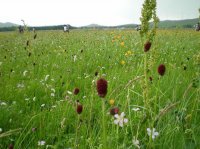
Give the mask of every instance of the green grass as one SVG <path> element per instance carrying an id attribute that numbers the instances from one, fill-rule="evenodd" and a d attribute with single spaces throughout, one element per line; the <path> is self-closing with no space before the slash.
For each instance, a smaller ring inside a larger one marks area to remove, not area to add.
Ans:
<path id="1" fill-rule="evenodd" d="M 132 140 L 135 135 L 140 142 L 140 148 L 159 148 L 163 149 L 174 148 L 179 148 L 196 149 L 200 147 L 200 105 L 199 101 L 200 97 L 200 92 L 199 88 L 200 80 L 200 58 L 199 47 L 200 49 L 199 33 L 192 30 L 159 30 L 154 43 L 148 54 L 148 76 L 153 78 L 152 84 L 148 79 L 148 101 L 149 99 L 148 107 L 144 107 L 143 92 L 144 80 L 143 59 L 144 53 L 140 38 L 139 33 L 131 30 L 72 30 L 70 34 L 66 34 L 61 31 L 45 31 L 37 32 L 37 39 L 33 39 L 33 33 L 18 34 L 18 32 L 0 33 L 0 127 L 3 131 L 0 134 L 0 148 L 6 148 L 12 143 L 16 149 L 34 148 L 56 148 L 60 149 L 69 148 L 92 149 L 96 148 L 109 149 L 117 148 L 122 149 L 134 148 Z M 112 107 L 109 103 L 110 98 L 115 100 L 115 107 L 119 107 L 120 111 L 125 113 L 129 121 L 122 128 L 114 124 L 114 117 L 108 113 Z M 95 81 L 101 77 L 105 78 L 108 82 L 108 92 L 104 100 L 97 96 Z M 153 141 L 148 135 L 146 129 L 154 127 L 159 132 L 159 136 Z M 158 64 L 165 64 L 166 68 L 166 72 L 164 76 L 160 77 L 157 71 Z M 83 112 L 78 116 L 75 105 L 77 99 L 83 106 Z M 68 91 L 72 92 L 77 86 L 81 92 L 77 95 L 68 94 Z M 20 129 L 19 130 L 3 137 L 9 130 Z M 43 146 L 38 146 L 38 141 L 43 140 L 47 143 Z M 139 112 L 132 111 L 132 108 L 137 106 L 141 107 Z M 158 118 L 160 111 L 165 108 L 166 112 Z M 105 101 L 105 111 L 102 111 L 102 102 Z M 105 127 L 102 123 L 102 115 L 104 115 Z M 103 138 L 103 130 L 106 128 L 105 132 L 107 137 Z M 125 53 L 130 50 L 131 54 L 126 57 Z M 54 91 L 51 89 L 55 89 L 55 96 L 50 96 Z M 26 45 L 28 39 L 30 42 L 29 46 Z M 126 64 L 121 64 L 122 59 Z M 46 75 L 50 76 L 45 81 Z M 98 76 L 95 76 L 95 72 L 98 72 Z M 38 128 L 33 132 L 31 129 Z M 27 71 L 26 76 L 22 74 Z M 124 41 L 124 46 L 120 45 Z M 40 106 L 45 103 L 44 107 Z"/>

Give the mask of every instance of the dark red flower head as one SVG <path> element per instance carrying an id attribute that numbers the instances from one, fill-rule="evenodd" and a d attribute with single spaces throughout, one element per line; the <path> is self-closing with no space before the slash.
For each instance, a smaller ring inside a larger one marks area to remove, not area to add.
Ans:
<path id="1" fill-rule="evenodd" d="M 107 92 L 107 81 L 105 79 L 101 78 L 102 79 L 97 80 L 97 88 L 96 86 L 98 94 L 98 95 L 103 98 L 106 96 Z"/>
<path id="2" fill-rule="evenodd" d="M 158 68 L 158 72 L 162 77 L 165 73 L 166 69 L 164 64 L 160 64 Z"/>
<path id="3" fill-rule="evenodd" d="M 146 52 L 150 50 L 151 46 L 151 42 L 147 41 L 144 45 L 144 52 Z"/>
<path id="4" fill-rule="evenodd" d="M 81 114 L 83 109 L 83 106 L 79 103 L 77 103 L 77 107 L 76 110 L 78 114 Z"/>
<path id="5" fill-rule="evenodd" d="M 75 88 L 73 92 L 75 96 L 76 95 L 79 93 L 79 90 L 80 92 L 79 88 Z"/>
<path id="6" fill-rule="evenodd" d="M 10 144 L 9 147 L 9 149 L 14 149 L 14 145 L 12 144 Z"/>
<path id="7" fill-rule="evenodd" d="M 110 114 L 113 115 L 120 113 L 119 112 L 119 108 L 115 107 L 110 109 Z"/>

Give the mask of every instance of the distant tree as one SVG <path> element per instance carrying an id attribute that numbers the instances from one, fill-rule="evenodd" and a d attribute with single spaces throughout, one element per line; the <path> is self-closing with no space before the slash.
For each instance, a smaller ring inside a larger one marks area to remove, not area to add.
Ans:
<path id="1" fill-rule="evenodd" d="M 200 24 L 200 8 L 198 9 L 199 13 L 199 21 L 198 21 Z"/>

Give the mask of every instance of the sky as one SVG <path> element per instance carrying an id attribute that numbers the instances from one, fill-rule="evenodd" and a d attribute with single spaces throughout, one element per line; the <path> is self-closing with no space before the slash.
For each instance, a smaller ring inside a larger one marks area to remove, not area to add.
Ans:
<path id="1" fill-rule="evenodd" d="M 69 24 L 73 26 L 82 26 L 90 24 L 109 25 L 134 24 L 132 23 L 138 24 L 140 23 L 139 19 L 141 14 L 141 10 L 144 0 L 0 0 L 0 22 L 10 22 L 18 24 L 22 24 L 22 19 L 25 20 L 25 23 L 30 26 L 58 25 L 65 24 Z M 160 20 L 176 20 L 198 18 L 199 14 L 198 10 L 200 7 L 200 0 L 157 0 L 157 14 Z"/>

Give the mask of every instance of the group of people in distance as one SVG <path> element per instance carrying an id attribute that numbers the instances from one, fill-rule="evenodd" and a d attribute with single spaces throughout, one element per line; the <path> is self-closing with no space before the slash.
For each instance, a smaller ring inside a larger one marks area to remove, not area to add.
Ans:
<path id="1" fill-rule="evenodd" d="M 68 25 L 64 25 L 63 27 L 63 31 L 66 32 L 70 33 L 69 32 L 70 26 Z M 24 26 L 19 25 L 18 29 L 19 33 L 23 33 L 24 31 Z M 34 34 L 36 30 L 35 29 L 34 27 L 33 30 Z"/>

